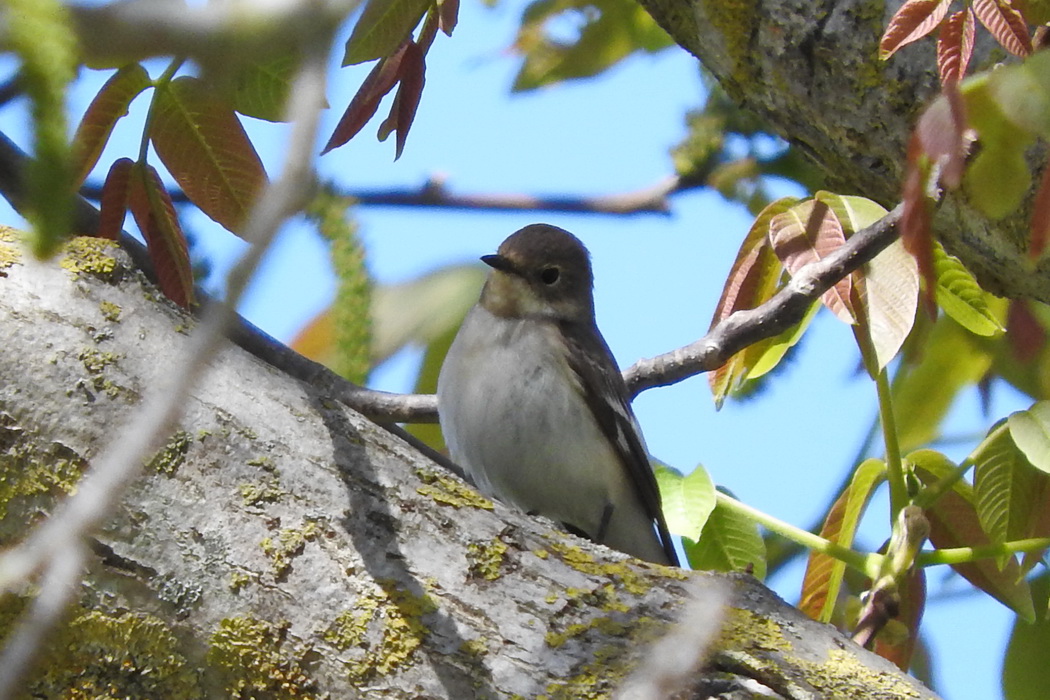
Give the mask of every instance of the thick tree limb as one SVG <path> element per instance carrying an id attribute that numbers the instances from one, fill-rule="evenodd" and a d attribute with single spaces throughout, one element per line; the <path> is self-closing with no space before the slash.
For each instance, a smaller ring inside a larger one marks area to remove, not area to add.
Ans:
<path id="1" fill-rule="evenodd" d="M 712 577 L 649 565 L 550 529 L 545 522 L 488 502 L 391 435 L 308 384 L 294 380 L 233 345 L 223 345 L 207 380 L 188 392 L 178 432 L 158 451 L 92 542 L 87 573 L 67 622 L 43 652 L 47 676 L 31 675 L 24 690 L 48 698 L 89 682 L 135 697 L 200 697 L 279 693 L 337 697 L 409 695 L 444 698 L 603 694 L 613 690 L 648 644 L 672 624 L 692 596 L 692 580 Z M 0 328 L 6 343 L 0 358 L 0 538 L 9 543 L 24 536 L 27 523 L 46 515 L 110 438 L 111 430 L 141 410 L 142 399 L 192 347 L 193 318 L 159 299 L 120 250 L 106 242 L 80 240 L 60 261 L 37 263 L 20 256 L 10 238 L 0 248 L 9 264 L 0 276 Z M 765 697 L 754 689 L 766 686 L 783 698 L 934 698 L 933 694 L 825 625 L 808 620 L 747 575 L 722 576 L 732 600 L 705 673 L 697 677 L 689 698 L 715 688 L 731 697 Z M 5 598 L 4 613 L 17 614 L 18 598 Z"/>

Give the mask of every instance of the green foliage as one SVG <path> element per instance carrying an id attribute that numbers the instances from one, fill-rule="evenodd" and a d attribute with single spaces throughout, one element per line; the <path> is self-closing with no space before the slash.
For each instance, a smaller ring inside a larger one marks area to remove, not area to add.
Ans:
<path id="1" fill-rule="evenodd" d="M 1005 700 L 1041 700 L 1045 697 L 1047 687 L 1050 687 L 1050 664 L 1046 664 L 1046 654 L 1050 646 L 1050 616 L 1043 614 L 1035 622 L 1028 622 L 1021 619 L 1015 619 L 1007 648 L 1002 671 L 1002 684 Z M 1050 592 L 1050 576 L 1043 574 L 1033 584 L 1033 593 L 1044 611 L 1047 607 L 1048 592 Z"/>
<path id="2" fill-rule="evenodd" d="M 68 86 L 75 76 L 77 64 L 76 39 L 67 10 L 58 0 L 9 0 L 5 14 L 7 41 L 21 61 L 21 83 L 30 99 L 34 140 L 34 158 L 27 165 L 27 217 L 33 225 L 32 250 L 39 257 L 50 257 L 72 233 L 72 199 L 75 175 L 67 130 L 65 97 Z"/>
<path id="3" fill-rule="evenodd" d="M 692 540 L 698 540 L 716 504 L 716 494 L 714 484 L 704 468 L 699 464 L 688 474 L 683 476 L 680 472 L 658 462 L 655 472 L 662 500 L 662 505 L 668 528 L 671 533 L 681 535 Z"/>
<path id="4" fill-rule="evenodd" d="M 365 264 L 365 254 L 356 233 L 356 228 L 347 218 L 351 201 L 335 194 L 327 189 L 321 189 L 307 209 L 307 214 L 317 224 L 319 231 L 331 242 L 331 261 L 340 283 L 332 307 L 335 354 L 333 368 L 339 374 L 356 383 L 363 383 L 371 367 L 372 325 L 370 314 L 372 283 Z"/>
<path id="5" fill-rule="evenodd" d="M 342 66 L 357 64 L 391 55 L 418 24 L 431 4 L 431 0 L 369 0 L 346 45 Z"/>
<path id="6" fill-rule="evenodd" d="M 519 33 L 515 41 L 515 49 L 523 55 L 523 62 L 513 86 L 514 91 L 525 91 L 569 80 L 595 76 L 636 52 L 654 53 L 674 45 L 673 41 L 642 7 L 632 0 L 535 0 L 525 9 Z M 551 25 L 575 24 L 574 35 L 571 39 L 558 39 Z"/>
<path id="7" fill-rule="evenodd" d="M 737 511 L 717 503 L 707 519 L 699 539 L 683 538 L 683 543 L 689 564 L 693 569 L 730 572 L 749 571 L 758 579 L 764 579 L 766 574 L 765 544 L 754 521 Z"/>

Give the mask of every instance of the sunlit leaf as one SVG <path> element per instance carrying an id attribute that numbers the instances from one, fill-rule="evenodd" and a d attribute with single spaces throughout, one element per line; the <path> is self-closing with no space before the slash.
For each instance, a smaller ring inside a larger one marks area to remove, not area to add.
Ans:
<path id="1" fill-rule="evenodd" d="M 934 266 L 936 277 L 936 297 L 938 305 L 954 320 L 969 331 L 977 335 L 988 337 L 1002 334 L 1004 330 L 997 317 L 988 306 L 987 293 L 978 284 L 973 276 L 957 258 L 946 253 L 941 245 L 935 241 L 934 252 Z"/>
<path id="2" fill-rule="evenodd" d="M 734 511 L 717 504 L 710 515 L 698 541 L 685 538 L 683 542 L 689 563 L 694 569 L 701 570 L 732 572 L 751 571 L 756 578 L 763 579 L 766 573 L 765 546 L 756 523 Z"/>
<path id="3" fill-rule="evenodd" d="M 735 311 L 754 308 L 772 296 L 780 286 L 782 267 L 769 244 L 769 222 L 773 216 L 788 210 L 799 201 L 794 198 L 783 198 L 768 205 L 756 218 L 744 240 L 729 273 L 712 320 L 712 328 Z M 708 375 L 716 406 L 720 406 L 726 397 L 739 386 L 750 370 L 746 356 L 739 352 L 725 364 Z"/>
<path id="4" fill-rule="evenodd" d="M 857 467 L 849 484 L 830 509 L 819 534 L 826 539 L 847 548 L 851 547 L 857 527 L 876 486 L 885 478 L 885 463 L 878 459 L 869 459 Z M 814 619 L 824 622 L 831 621 L 839 595 L 846 567 L 844 562 L 822 553 L 810 551 L 800 597 L 799 609 Z"/>
<path id="5" fill-rule="evenodd" d="M 369 0 L 351 35 L 346 44 L 342 66 L 352 65 L 389 56 L 406 40 L 425 14 L 432 0 Z"/>
<path id="6" fill-rule="evenodd" d="M 1016 8 L 1011 0 L 971 0 L 971 5 L 975 14 L 997 41 L 1008 51 L 1018 56 L 1028 56 L 1032 51 L 1032 45 L 1027 23 L 1020 11 Z"/>
<path id="7" fill-rule="evenodd" d="M 933 31 L 941 23 L 951 4 L 951 0 L 907 0 L 897 11 L 891 19 L 880 41 L 879 55 L 883 60 L 887 59 L 901 47 L 920 39 Z"/>
<path id="8" fill-rule="evenodd" d="M 930 524 L 930 542 L 937 548 L 974 547 L 990 544 L 990 540 L 982 528 L 974 504 L 973 490 L 967 483 L 960 481 L 943 495 L 925 512 Z M 1016 560 L 1011 558 L 1003 569 L 993 559 L 984 559 L 969 563 L 952 565 L 953 569 L 973 584 L 1016 612 L 1021 617 L 1030 621 L 1036 618 L 1030 591 L 1026 580 L 1020 576 L 1020 568 Z M 914 467 L 916 476 L 927 486 L 931 486 L 952 472 L 956 467 L 944 455 L 930 450 L 922 450 L 908 455 L 907 459 Z"/>
<path id="9" fill-rule="evenodd" d="M 265 183 L 266 177 L 261 161 L 231 107 L 210 92 L 209 88 L 197 78 L 182 77 L 157 87 L 153 108 L 154 116 L 150 129 L 150 138 L 160 158 L 191 201 L 210 217 L 232 232 L 239 233 L 255 198 Z"/>
<path id="10" fill-rule="evenodd" d="M 807 265 L 825 258 L 843 245 L 845 238 L 842 227 L 828 205 L 817 200 L 808 200 L 796 205 L 787 211 L 776 215 L 770 221 L 770 239 L 775 252 L 789 272 L 796 274 Z M 851 277 L 847 276 L 835 284 L 821 296 L 821 300 L 841 321 L 852 324 L 856 322 L 850 303 Z"/>
<path id="11" fill-rule="evenodd" d="M 750 346 L 741 353 L 746 371 L 745 379 L 749 381 L 758 379 L 776 368 L 789 350 L 800 341 L 821 306 L 814 301 L 810 306 L 799 323 L 777 335 L 754 344 Z"/>
<path id="12" fill-rule="evenodd" d="M 893 402 L 899 433 L 898 438 L 903 450 L 911 450 L 928 443 L 940 434 L 940 424 L 959 392 L 964 388 L 975 384 L 985 375 L 993 360 L 992 350 L 975 341 L 974 337 L 949 318 L 942 317 L 937 320 L 923 348 L 923 360 L 916 366 L 903 366 L 893 381 Z"/>
<path id="13" fill-rule="evenodd" d="M 942 84 L 960 80 L 965 76 L 972 55 L 975 37 L 976 20 L 971 8 L 967 7 L 952 14 L 942 26 L 938 36 L 937 47 L 937 63 Z"/>
<path id="14" fill-rule="evenodd" d="M 193 276 L 189 258 L 187 241 L 181 229 L 172 203 L 156 170 L 136 162 L 132 169 L 128 197 L 128 206 L 145 238 L 160 288 L 168 298 L 184 308 L 190 307 L 194 302 Z"/>
<path id="15" fill-rule="evenodd" d="M 126 115 L 131 102 L 151 85 L 149 75 L 139 63 L 132 63 L 122 68 L 109 78 L 89 105 L 77 129 L 73 140 L 75 161 L 74 168 L 77 185 L 82 184 L 97 162 L 117 122 Z"/>
<path id="16" fill-rule="evenodd" d="M 902 198 L 902 214 L 899 226 L 900 238 L 908 252 L 916 258 L 921 279 L 925 281 L 926 289 L 925 297 L 927 310 L 931 315 L 935 312 L 934 291 L 936 279 L 933 264 L 933 240 L 931 223 L 932 219 L 932 204 L 927 194 L 927 187 L 932 173 L 929 158 L 924 154 L 918 133 L 912 132 L 907 151 L 907 161 Z"/>
<path id="17" fill-rule="evenodd" d="M 118 240 L 122 230 L 128 203 L 128 196 L 134 164 L 129 158 L 120 158 L 113 163 L 108 172 L 101 192 L 98 237 L 114 240 Z"/>
<path id="18" fill-rule="evenodd" d="M 698 540 L 716 504 L 715 486 L 704 468 L 699 464 L 688 474 L 684 476 L 675 470 L 659 464 L 655 472 L 661 496 L 663 510 L 669 531 L 693 540 Z"/>
<path id="19" fill-rule="evenodd" d="M 1002 689 L 1005 700 L 1044 700 L 1050 683 L 1050 663 L 1047 663 L 1047 651 L 1050 647 L 1050 616 L 1041 615 L 1037 621 L 1014 620 L 1010 637 L 1003 661 L 1002 674 Z M 1033 590 L 1038 600 L 1046 607 L 1048 589 L 1050 589 L 1050 577 L 1044 574 L 1033 582 Z"/>
<path id="20" fill-rule="evenodd" d="M 1009 416 L 1008 421 L 1009 430 L 1013 440 L 1031 464 L 1043 472 L 1050 474 L 1050 401 L 1041 401 L 1031 406 L 1028 410 L 1015 412 Z"/>
<path id="21" fill-rule="evenodd" d="M 1043 475 L 1032 467 L 1012 439 L 1009 431 L 996 431 L 978 446 L 973 455 L 974 465 L 974 500 L 980 522 L 984 531 L 995 544 L 1027 537 L 1030 523 L 1035 508 L 1043 505 L 1034 503 L 1034 497 L 1040 489 L 1039 480 Z"/>

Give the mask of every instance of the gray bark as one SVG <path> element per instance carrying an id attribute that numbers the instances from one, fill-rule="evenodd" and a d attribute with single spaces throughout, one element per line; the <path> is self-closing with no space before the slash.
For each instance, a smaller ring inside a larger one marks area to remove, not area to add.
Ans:
<path id="1" fill-rule="evenodd" d="M 122 506 L 90 541 L 92 557 L 75 606 L 51 639 L 24 690 L 41 698 L 80 693 L 141 698 L 254 697 L 589 697 L 609 694 L 635 665 L 648 643 L 666 632 L 689 604 L 698 581 L 720 581 L 732 599 L 707 669 L 683 697 L 758 697 L 740 683 L 752 678 L 786 698 L 933 698 L 933 694 L 827 626 L 810 621 L 747 575 L 713 575 L 646 564 L 557 531 L 547 523 L 490 503 L 387 431 L 229 344 L 185 406 L 181 427 L 124 494 Z M 8 234 L 0 250 L 0 468 L 0 536 L 10 545 L 50 511 L 109 439 L 120 439 L 123 424 L 187 346 L 195 320 L 162 300 L 118 249 L 103 241 L 79 239 L 58 262 L 26 260 Z M 0 632 L 7 634 L 27 594 L 0 599 Z"/>
<path id="2" fill-rule="evenodd" d="M 938 92 L 933 38 L 903 48 L 887 62 L 878 60 L 878 42 L 887 22 L 904 0 L 737 0 L 639 0 L 676 41 L 700 59 L 733 98 L 760 117 L 807 155 L 827 174 L 829 187 L 838 193 L 866 195 L 890 208 L 899 201 L 909 133 L 923 104 Z M 1026 252 L 1030 207 L 1000 221 L 990 221 L 968 204 L 964 191 L 947 195 L 935 220 L 936 235 L 950 252 L 960 257 L 990 292 L 1009 297 L 1030 297 L 1050 303 L 1050 262 L 1044 259 L 1033 273 Z M 980 28 L 974 62 L 978 68 L 992 65 L 1006 56 Z M 1037 167 L 1042 156 L 1032 154 Z"/>

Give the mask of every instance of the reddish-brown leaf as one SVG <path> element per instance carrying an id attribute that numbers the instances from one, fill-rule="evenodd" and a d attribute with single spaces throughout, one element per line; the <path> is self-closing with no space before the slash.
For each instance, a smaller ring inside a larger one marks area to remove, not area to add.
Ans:
<path id="1" fill-rule="evenodd" d="M 1030 363 L 1040 356 L 1046 344 L 1047 338 L 1045 329 L 1024 299 L 1018 299 L 1012 301 L 1007 312 L 1006 331 L 1006 339 L 1014 358 L 1021 363 L 1026 364 Z"/>
<path id="2" fill-rule="evenodd" d="M 260 159 L 231 106 L 213 94 L 203 82 L 194 77 L 182 77 L 157 87 L 153 109 L 154 117 L 150 127 L 150 138 L 160 158 L 191 201 L 211 218 L 235 234 L 239 233 L 254 200 L 266 181 L 266 176 Z"/>
<path id="3" fill-rule="evenodd" d="M 1031 233 L 1028 252 L 1030 258 L 1035 259 L 1040 257 L 1046 246 L 1047 240 L 1050 235 L 1050 167 L 1045 167 L 1041 181 L 1033 202 L 1033 210 L 1030 225 Z"/>
<path id="4" fill-rule="evenodd" d="M 144 235 L 157 277 L 158 284 L 165 295 L 183 308 L 189 308 L 194 302 L 193 276 L 188 253 L 188 245 L 180 226 L 171 201 L 156 170 L 150 166 L 135 164 L 132 169 L 128 197 L 128 205 L 139 228 Z"/>
<path id="5" fill-rule="evenodd" d="M 973 51 L 976 21 L 972 9 L 968 7 L 954 13 L 941 26 L 937 42 L 937 63 L 942 85 L 960 80 L 965 76 Z"/>
<path id="6" fill-rule="evenodd" d="M 934 264 L 930 206 L 926 193 L 925 184 L 929 173 L 928 160 L 922 153 L 917 133 L 913 132 L 909 143 L 907 166 L 902 197 L 903 208 L 900 226 L 901 239 L 909 253 L 917 259 L 920 276 L 924 280 L 925 292 L 925 307 L 932 318 L 936 315 L 936 299 L 937 279 Z"/>
<path id="7" fill-rule="evenodd" d="M 406 47 L 404 59 L 401 63 L 399 74 L 400 82 L 395 106 L 397 111 L 396 124 L 396 141 L 395 160 L 401 156 L 420 101 L 425 82 L 425 57 L 423 52 L 417 44 L 410 42 Z"/>
<path id="8" fill-rule="evenodd" d="M 949 81 L 943 84 L 941 97 L 934 100 L 922 113 L 915 127 L 915 133 L 918 138 L 919 155 L 924 156 L 930 164 L 934 163 L 940 166 L 939 180 L 947 187 L 955 189 L 960 184 L 965 166 L 965 159 L 969 144 L 967 133 L 968 127 L 966 109 L 957 81 Z"/>
<path id="9" fill-rule="evenodd" d="M 1032 41 L 1028 26 L 1021 12 L 1016 8 L 1014 0 L 972 0 L 972 8 L 977 17 L 1004 49 L 1015 55 L 1022 57 L 1028 56 L 1033 50 Z"/>
<path id="10" fill-rule="evenodd" d="M 446 35 L 451 36 L 458 21 L 459 4 L 459 0 L 439 0 L 438 5 L 438 11 L 439 27 Z"/>
<path id="11" fill-rule="evenodd" d="M 899 612 L 895 620 L 899 622 L 907 632 L 906 636 L 882 634 L 876 636 L 874 651 L 879 655 L 895 664 L 904 672 L 909 670 L 918 636 L 919 628 L 926 602 L 926 583 L 925 570 L 920 568 L 913 571 L 902 583 L 899 589 Z"/>
<path id="12" fill-rule="evenodd" d="M 952 0 L 908 0 L 898 10 L 891 19 L 880 41 L 880 58 L 887 59 L 900 48 L 929 34 L 939 25 L 947 13 Z"/>
<path id="13" fill-rule="evenodd" d="M 366 78 L 350 103 L 322 151 L 322 155 L 346 143 L 355 136 L 374 115 L 382 99 L 397 83 L 401 63 L 409 42 L 405 42 L 391 56 L 381 59 Z"/>
<path id="14" fill-rule="evenodd" d="M 769 222 L 772 217 L 789 209 L 799 202 L 795 197 L 785 197 L 770 203 L 757 216 L 742 244 L 725 283 L 711 323 L 712 328 L 735 311 L 754 308 L 772 296 L 779 286 L 782 269 L 769 243 Z M 747 369 L 742 354 L 738 353 L 725 364 L 708 374 L 709 383 L 718 407 L 734 386 L 738 379 Z"/>
<path id="15" fill-rule="evenodd" d="M 97 236 L 113 240 L 118 240 L 124 223 L 127 206 L 130 183 L 134 162 L 127 158 L 120 158 L 110 167 L 102 189 L 100 204 L 99 226 Z"/>
<path id="16" fill-rule="evenodd" d="M 826 257 L 846 243 L 842 226 L 828 205 L 818 200 L 808 200 L 772 218 L 770 222 L 770 239 L 777 256 L 792 275 L 796 274 L 807 265 Z M 847 276 L 834 285 L 821 296 L 822 301 L 841 321 L 852 324 L 856 322 L 855 314 L 851 306 L 852 276 Z"/>
<path id="17" fill-rule="evenodd" d="M 77 187 L 82 184 L 97 162 L 117 121 L 126 115 L 131 102 L 151 84 L 147 73 L 138 62 L 122 67 L 107 81 L 88 107 L 75 133 L 73 142 L 75 182 Z"/>

